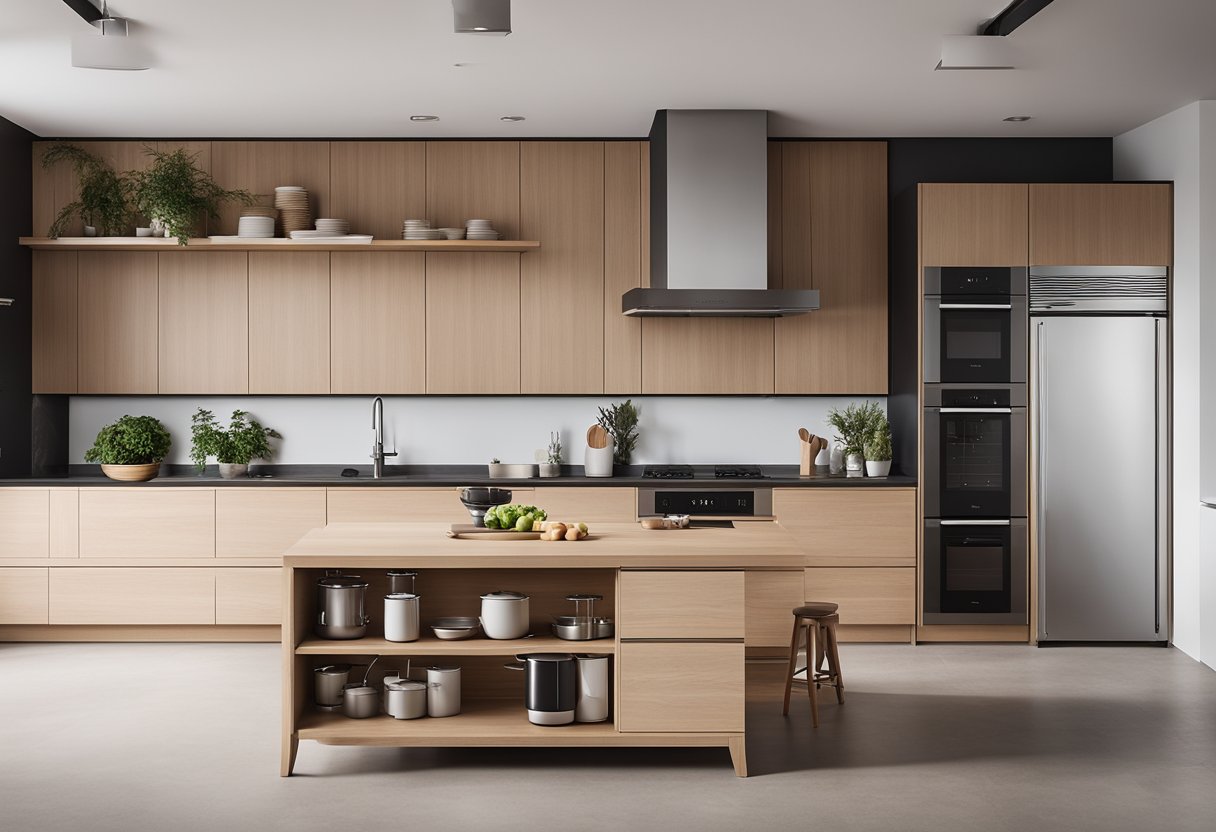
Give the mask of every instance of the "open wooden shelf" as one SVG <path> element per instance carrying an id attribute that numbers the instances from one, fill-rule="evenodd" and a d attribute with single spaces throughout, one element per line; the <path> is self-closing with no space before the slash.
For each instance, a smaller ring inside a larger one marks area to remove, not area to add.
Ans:
<path id="1" fill-rule="evenodd" d="M 361 655 L 448 656 L 463 655 L 486 656 L 512 656 L 518 653 L 557 652 L 616 654 L 616 640 L 612 638 L 587 641 L 567 641 L 551 635 L 512 640 L 498 640 L 481 637 L 464 640 L 441 640 L 429 634 L 414 642 L 394 642 L 373 636 L 352 640 L 332 640 L 309 638 L 302 641 L 295 649 L 296 655 Z"/>
<path id="2" fill-rule="evenodd" d="M 19 244 L 38 250 L 172 251 L 208 250 L 237 251 L 348 251 L 353 252 L 376 251 L 487 252 L 524 252 L 539 249 L 541 244 L 537 241 L 489 240 L 444 240 L 422 241 L 416 240 L 378 239 L 366 244 L 311 242 L 281 238 L 274 238 L 235 243 L 216 243 L 207 238 L 190 238 L 188 246 L 180 246 L 174 238 L 104 237 L 19 237 Z"/>

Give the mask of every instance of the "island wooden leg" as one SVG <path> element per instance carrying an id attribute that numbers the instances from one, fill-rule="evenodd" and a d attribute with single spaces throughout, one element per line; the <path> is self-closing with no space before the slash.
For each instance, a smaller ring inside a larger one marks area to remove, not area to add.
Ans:
<path id="1" fill-rule="evenodd" d="M 281 769 L 280 773 L 281 777 L 287 777 L 292 774 L 298 750 L 299 742 L 298 736 L 294 731 L 289 734 L 284 736 L 281 755 Z"/>
<path id="2" fill-rule="evenodd" d="M 728 744 L 735 772 L 738 777 L 747 777 L 746 746 L 744 735 L 728 737 Z"/>

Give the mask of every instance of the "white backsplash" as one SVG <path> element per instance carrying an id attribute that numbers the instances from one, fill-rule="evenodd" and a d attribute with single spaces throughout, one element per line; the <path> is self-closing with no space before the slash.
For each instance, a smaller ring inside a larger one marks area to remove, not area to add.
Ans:
<path id="1" fill-rule="evenodd" d="M 627 397 L 398 397 L 385 397 L 385 447 L 401 453 L 391 464 L 480 464 L 496 457 L 505 462 L 532 462 L 548 442 L 550 431 L 561 430 L 566 462 L 582 465 L 586 428 L 594 423 L 598 408 Z M 287 464 L 367 465 L 371 442 L 371 398 L 353 397 L 71 397 L 69 450 L 71 463 L 81 463 L 99 428 L 125 414 L 156 416 L 174 436 L 169 463 L 189 464 L 190 418 L 199 406 L 212 410 L 224 423 L 234 409 L 242 409 L 284 434 L 273 462 Z M 828 411 L 856 400 L 848 397 L 632 397 L 640 410 L 640 439 L 632 461 L 636 464 L 669 463 L 708 464 L 798 464 L 797 428 L 804 426 L 814 434 L 832 436 L 825 423 Z M 885 409 L 885 398 L 875 398 Z"/>

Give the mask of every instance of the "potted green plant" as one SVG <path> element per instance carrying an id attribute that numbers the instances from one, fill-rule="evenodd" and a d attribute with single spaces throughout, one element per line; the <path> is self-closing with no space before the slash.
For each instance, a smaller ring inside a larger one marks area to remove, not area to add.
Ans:
<path id="1" fill-rule="evenodd" d="M 99 463 L 104 475 L 114 480 L 137 482 L 147 481 L 157 477 L 161 465 L 171 446 L 171 435 L 162 423 L 154 417 L 124 415 L 117 421 L 104 427 L 98 432 L 93 446 L 84 453 L 84 460 L 89 463 Z"/>
<path id="2" fill-rule="evenodd" d="M 192 439 L 191 458 L 200 473 L 205 470 L 208 458 L 215 457 L 219 467 L 220 476 L 225 479 L 233 479 L 247 475 L 249 463 L 255 459 L 268 459 L 273 451 L 268 441 L 272 438 L 282 438 L 278 432 L 262 425 L 243 410 L 233 411 L 229 427 L 225 430 L 210 411 L 200 408 L 192 418 Z"/>
<path id="3" fill-rule="evenodd" d="M 79 217 L 83 223 L 85 236 L 119 236 L 131 223 L 130 190 L 128 181 L 101 158 L 75 145 L 57 144 L 46 150 L 42 158 L 42 166 L 48 169 L 60 164 L 69 164 L 75 173 L 79 188 L 79 197 L 61 208 L 48 231 L 48 237 L 59 238 L 73 217 Z"/>
<path id="4" fill-rule="evenodd" d="M 560 437 L 560 432 L 551 432 L 551 439 L 547 450 L 546 461 L 540 464 L 539 473 L 542 478 L 560 477 L 563 452 L 563 448 Z"/>
<path id="5" fill-rule="evenodd" d="M 613 462 L 618 465 L 626 466 L 631 463 L 632 453 L 636 446 L 638 439 L 639 410 L 630 399 L 623 403 L 612 404 L 609 408 L 599 408 L 598 424 L 606 430 L 612 439 L 613 447 Z"/>
<path id="6" fill-rule="evenodd" d="M 154 236 L 176 237 L 180 245 L 187 245 L 190 237 L 204 216 L 217 219 L 220 206 L 225 202 L 237 201 L 245 205 L 253 204 L 255 197 L 246 190 L 227 190 L 219 186 L 208 173 L 200 169 L 195 163 L 196 154 L 190 154 L 181 148 L 168 152 L 146 146 L 145 153 L 152 158 L 152 163 L 145 169 L 128 173 L 136 209 L 151 220 Z"/>
<path id="7" fill-rule="evenodd" d="M 842 411 L 834 407 L 829 413 L 828 424 L 837 431 L 837 439 L 843 446 L 847 476 L 852 477 L 864 477 L 864 446 L 867 439 L 871 437 L 880 418 L 885 420 L 882 410 L 876 403 L 868 401 L 860 405 L 850 404 Z"/>
<path id="8" fill-rule="evenodd" d="M 876 428 L 865 443 L 864 448 L 866 475 L 870 477 L 882 478 L 889 475 L 892 463 L 892 445 L 889 425 L 884 417 L 880 426 Z"/>

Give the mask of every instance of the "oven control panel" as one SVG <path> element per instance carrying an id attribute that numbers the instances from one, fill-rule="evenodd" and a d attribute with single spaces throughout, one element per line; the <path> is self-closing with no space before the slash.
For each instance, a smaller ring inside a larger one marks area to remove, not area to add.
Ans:
<path id="1" fill-rule="evenodd" d="M 772 515 L 772 489 L 695 489 L 639 488 L 638 493 L 638 513 L 640 517 L 679 514 L 694 516 L 735 517 L 764 517 Z"/>

